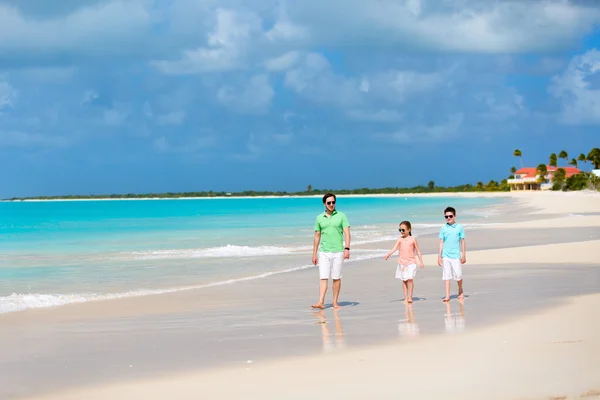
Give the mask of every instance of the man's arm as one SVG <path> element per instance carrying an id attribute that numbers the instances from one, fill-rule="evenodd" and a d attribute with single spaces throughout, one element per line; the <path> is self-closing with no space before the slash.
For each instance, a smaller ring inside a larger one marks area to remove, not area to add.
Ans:
<path id="1" fill-rule="evenodd" d="M 315 231 L 313 243 L 313 252 L 312 261 L 314 265 L 317 265 L 318 260 L 317 257 L 317 253 L 319 246 L 320 242 L 321 232 L 319 231 Z"/>
<path id="2" fill-rule="evenodd" d="M 442 254 L 444 242 L 443 239 L 441 239 L 439 240 L 438 253 L 438 264 L 441 268 L 442 264 Z"/>
<path id="3" fill-rule="evenodd" d="M 344 238 L 345 248 L 350 248 L 351 236 L 350 232 L 350 228 L 349 226 L 344 228 Z M 344 257 L 345 259 L 349 259 L 350 258 L 350 254 L 349 250 L 344 249 Z"/>
<path id="4" fill-rule="evenodd" d="M 466 263 L 466 241 L 463 237 L 463 239 L 461 239 L 461 262 L 462 264 Z"/>

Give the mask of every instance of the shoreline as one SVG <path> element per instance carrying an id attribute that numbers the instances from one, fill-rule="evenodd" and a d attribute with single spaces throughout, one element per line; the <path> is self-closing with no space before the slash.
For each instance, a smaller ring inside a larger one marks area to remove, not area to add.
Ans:
<path id="1" fill-rule="evenodd" d="M 184 197 L 143 197 L 129 198 L 125 197 L 113 198 L 93 198 L 71 199 L 66 198 L 54 199 L 25 199 L 9 200 L 11 199 L 0 200 L 0 202 L 48 202 L 71 201 L 123 201 L 146 200 L 204 200 L 227 199 L 269 199 L 292 198 L 321 198 L 324 193 L 312 195 L 277 195 L 255 196 L 222 196 Z M 483 192 L 453 192 L 409 193 L 388 193 L 358 194 L 340 194 L 336 196 L 349 198 L 354 197 L 468 197 L 510 197 L 510 191 L 499 192 Z"/>
<path id="2" fill-rule="evenodd" d="M 498 191 L 488 192 L 484 191 L 454 192 L 434 192 L 418 193 L 414 192 L 400 193 L 346 194 L 339 194 L 338 197 L 342 198 L 365 197 L 446 197 L 469 198 L 532 198 L 536 196 L 600 196 L 600 192 L 589 190 L 582 190 L 580 191 L 561 192 L 559 191 Z M 255 196 L 216 196 L 210 197 L 206 196 L 202 197 L 149 197 L 129 198 L 125 197 L 113 198 L 93 198 L 71 199 L 66 198 L 54 199 L 20 199 L 14 200 L 6 199 L 0 200 L 0 202 L 11 203 L 36 202 L 59 202 L 92 201 L 105 201 L 168 200 L 208 200 L 231 199 L 267 199 L 300 198 L 321 198 L 324 193 L 311 195 L 277 195 Z"/>

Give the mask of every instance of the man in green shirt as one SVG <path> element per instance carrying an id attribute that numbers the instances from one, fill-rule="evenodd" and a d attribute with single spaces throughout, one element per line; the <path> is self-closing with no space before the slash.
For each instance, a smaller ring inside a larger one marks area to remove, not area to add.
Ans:
<path id="1" fill-rule="evenodd" d="M 323 310 L 325 297 L 327 291 L 329 278 L 331 277 L 333 281 L 333 307 L 336 309 L 340 308 L 338 300 L 341 287 L 342 267 L 344 259 L 349 259 L 350 255 L 350 225 L 347 216 L 343 213 L 335 210 L 336 198 L 335 194 L 328 193 L 323 196 L 323 203 L 326 209 L 325 212 L 317 216 L 315 223 L 315 229 L 312 261 L 314 265 L 319 265 L 320 283 L 320 294 L 319 301 L 311 307 Z"/>

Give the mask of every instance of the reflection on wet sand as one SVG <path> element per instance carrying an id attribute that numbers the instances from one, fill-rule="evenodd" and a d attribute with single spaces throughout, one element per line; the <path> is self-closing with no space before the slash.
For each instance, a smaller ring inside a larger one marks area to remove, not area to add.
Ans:
<path id="1" fill-rule="evenodd" d="M 444 317 L 446 333 L 458 333 L 463 332 L 465 328 L 464 307 L 464 300 L 458 299 L 459 307 L 459 312 L 452 312 L 451 307 L 451 302 L 446 302 L 446 312 Z"/>
<path id="2" fill-rule="evenodd" d="M 413 306 L 411 303 L 405 303 L 405 320 L 400 320 L 398 324 L 398 328 L 400 336 L 413 337 L 418 336 L 420 332 L 419 327 L 417 323 L 414 315 Z"/>
<path id="3" fill-rule="evenodd" d="M 339 311 L 333 308 L 334 322 L 334 333 L 332 334 L 329 327 L 329 324 L 325 316 L 325 310 L 320 310 L 312 314 L 320 320 L 317 323 L 321 326 L 322 341 L 323 351 L 329 351 L 345 347 L 344 337 L 342 325 L 339 316 Z"/>

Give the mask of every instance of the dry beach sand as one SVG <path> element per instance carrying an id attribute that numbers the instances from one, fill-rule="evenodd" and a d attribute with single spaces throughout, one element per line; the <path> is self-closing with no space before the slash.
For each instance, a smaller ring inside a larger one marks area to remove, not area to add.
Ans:
<path id="1" fill-rule="evenodd" d="M 467 230 L 467 263 L 464 268 L 466 299 L 461 303 L 454 296 L 449 304 L 442 303 L 443 288 L 435 257 L 436 237 L 419 237 L 427 268 L 417 273 L 414 305 L 402 304 L 400 283 L 393 278 L 394 262 L 380 259 L 347 263 L 343 283 L 340 312 L 329 308 L 319 313 L 309 309 L 318 287 L 314 268 L 239 284 L 171 294 L 59 307 L 51 310 L 34 310 L 0 316 L 0 339 L 4 345 L 0 368 L 0 398 L 59 399 L 125 399 L 270 398 L 423 399 L 503 399 L 600 398 L 600 323 L 597 318 L 600 305 L 600 196 L 595 193 L 492 193 L 509 199 L 488 227 Z M 377 244 L 371 247 L 388 251 L 393 243 Z"/>

